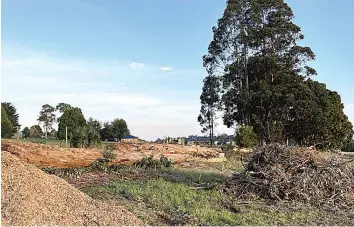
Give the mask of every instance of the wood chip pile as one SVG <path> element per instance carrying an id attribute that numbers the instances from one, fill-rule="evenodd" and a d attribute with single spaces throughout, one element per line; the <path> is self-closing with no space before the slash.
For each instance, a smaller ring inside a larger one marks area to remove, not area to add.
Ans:
<path id="1" fill-rule="evenodd" d="M 354 160 L 348 160 L 335 156 L 328 156 L 316 151 L 303 148 L 287 147 L 276 144 L 272 144 L 256 149 L 253 153 L 246 167 L 244 172 L 234 174 L 228 181 L 226 185 L 226 190 L 240 198 L 247 199 L 255 199 L 259 198 L 276 201 L 293 201 L 300 202 L 337 209 L 354 207 Z"/>
<path id="2" fill-rule="evenodd" d="M 20 226 L 40 225 L 61 226 L 94 226 L 143 225 L 144 223 L 131 213 L 121 207 L 109 205 L 101 202 L 95 201 L 66 182 L 62 179 L 55 176 L 45 174 L 44 172 L 34 166 L 23 162 L 13 155 L 2 150 L 2 175 L 1 210 L 2 224 Z"/>

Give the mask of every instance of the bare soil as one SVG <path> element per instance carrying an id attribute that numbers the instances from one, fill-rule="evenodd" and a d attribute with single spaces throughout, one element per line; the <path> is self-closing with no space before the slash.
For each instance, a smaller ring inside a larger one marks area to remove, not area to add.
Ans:
<path id="1" fill-rule="evenodd" d="M 41 144 L 2 140 L 2 150 L 3 150 L 15 155 L 23 161 L 34 165 L 38 167 L 74 168 L 90 166 L 94 161 L 103 156 L 99 149 L 91 148 L 86 149 L 76 148 L 60 148 L 56 146 L 45 145 Z M 150 143 L 138 144 L 130 144 L 120 143 L 115 145 L 115 150 L 116 158 L 109 164 L 126 164 L 130 165 L 135 163 L 143 158 L 151 155 L 156 158 L 162 157 L 162 155 L 170 159 L 174 163 L 181 163 L 191 159 L 198 158 L 205 159 L 218 157 L 221 150 L 216 148 L 210 148 L 195 146 L 187 146 L 167 144 L 154 144 Z"/>

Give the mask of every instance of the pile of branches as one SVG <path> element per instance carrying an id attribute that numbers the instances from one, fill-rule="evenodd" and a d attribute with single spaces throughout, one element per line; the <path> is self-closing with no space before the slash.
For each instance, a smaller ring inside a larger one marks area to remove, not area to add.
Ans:
<path id="1" fill-rule="evenodd" d="M 354 160 L 345 160 L 337 156 L 329 156 L 314 150 L 310 150 L 305 148 L 292 147 L 288 147 L 277 144 L 272 144 L 255 149 L 243 172 L 234 174 L 226 183 L 226 190 L 239 198 L 246 199 L 263 199 L 275 201 L 292 201 L 321 206 L 326 205 L 334 207 L 341 208 L 354 206 Z"/>

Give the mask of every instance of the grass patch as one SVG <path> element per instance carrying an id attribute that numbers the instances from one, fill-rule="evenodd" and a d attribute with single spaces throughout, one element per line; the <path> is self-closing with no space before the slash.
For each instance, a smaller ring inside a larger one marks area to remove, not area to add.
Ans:
<path id="1" fill-rule="evenodd" d="M 214 189 L 210 190 L 196 190 L 183 183 L 173 182 L 161 178 L 145 181 L 120 181 L 101 186 L 96 186 L 85 188 L 84 192 L 95 198 L 106 199 L 124 199 L 137 204 L 143 204 L 157 211 L 166 213 L 169 217 L 171 225 L 191 224 L 196 225 L 254 225 L 295 224 L 308 223 L 309 217 L 313 219 L 319 215 L 317 211 L 308 211 L 300 210 L 294 211 L 286 210 L 288 211 L 265 208 L 253 205 L 249 207 L 230 204 L 231 198 Z M 130 211 L 134 212 L 134 209 Z"/>

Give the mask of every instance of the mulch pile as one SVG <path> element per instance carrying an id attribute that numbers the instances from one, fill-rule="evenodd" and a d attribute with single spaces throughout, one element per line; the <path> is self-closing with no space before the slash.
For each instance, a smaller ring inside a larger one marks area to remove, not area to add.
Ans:
<path id="1" fill-rule="evenodd" d="M 59 177 L 45 174 L 44 172 L 32 165 L 24 162 L 15 156 L 2 150 L 2 174 L 1 210 L 2 224 L 20 226 L 40 225 L 61 226 L 95 226 L 102 225 L 106 226 L 129 225 L 143 225 L 143 222 L 131 213 L 123 208 L 118 206 L 114 206 L 94 200 L 78 190 Z"/>
<path id="2" fill-rule="evenodd" d="M 271 144 L 257 149 L 252 154 L 247 164 L 244 172 L 235 174 L 227 181 L 226 190 L 243 199 L 255 199 L 260 198 L 268 200 L 281 201 L 289 201 L 302 202 L 308 204 L 331 207 L 332 208 L 349 208 L 354 206 L 354 160 L 347 160 L 333 155 L 329 156 L 322 153 L 304 148 L 287 147 L 277 144 Z"/>

